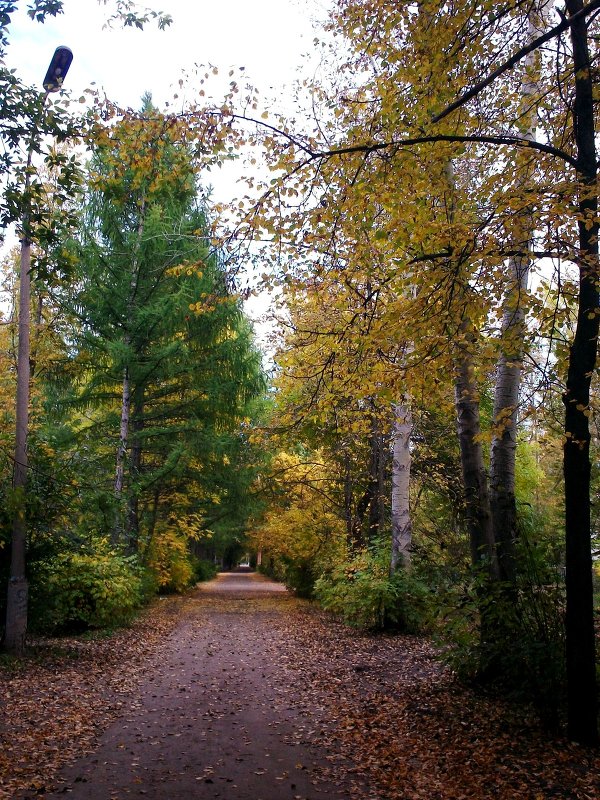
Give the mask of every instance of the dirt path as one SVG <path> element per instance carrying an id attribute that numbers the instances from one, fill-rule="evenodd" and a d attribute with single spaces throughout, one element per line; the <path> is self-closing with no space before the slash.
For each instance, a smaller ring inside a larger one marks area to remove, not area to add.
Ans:
<path id="1" fill-rule="evenodd" d="M 31 638 L 29 657 L 18 663 L 0 663 L 0 800 L 57 800 L 69 795 L 77 800 L 124 800 L 143 796 L 155 800 L 321 800 L 550 800 L 598 800 L 600 796 L 600 753 L 582 749 L 541 729 L 533 714 L 495 698 L 475 694 L 457 682 L 427 637 L 360 633 L 257 575 L 226 575 L 183 598 L 172 597 L 153 604 L 127 629 L 96 637 Z"/>
<path id="2" fill-rule="evenodd" d="M 290 676 L 281 654 L 285 652 L 285 616 L 287 594 L 283 587 L 254 574 L 229 573 L 202 587 L 188 605 L 188 613 L 171 635 L 162 661 L 151 668 L 130 712 L 109 727 L 101 737 L 97 751 L 62 772 L 60 785 L 47 798 L 71 797 L 86 800 L 109 800 L 144 796 L 159 800 L 230 798 L 234 800 L 306 800 L 323 797 L 342 800 L 349 795 L 323 780 L 327 762 L 325 753 L 313 745 L 311 731 L 322 725 L 317 708 L 309 712 L 292 701 L 302 687 L 290 686 Z"/>

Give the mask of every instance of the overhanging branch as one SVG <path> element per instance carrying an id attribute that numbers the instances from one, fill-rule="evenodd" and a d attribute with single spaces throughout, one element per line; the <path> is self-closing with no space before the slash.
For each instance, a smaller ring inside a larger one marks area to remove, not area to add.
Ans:
<path id="1" fill-rule="evenodd" d="M 600 0 L 591 0 L 579 12 L 568 17 L 545 33 L 534 39 L 515 53 L 487 76 L 462 94 L 460 97 L 431 119 L 431 123 L 437 123 L 475 97 L 491 84 L 500 76 L 512 68 L 527 55 L 559 35 L 570 27 L 576 22 L 600 8 Z"/>

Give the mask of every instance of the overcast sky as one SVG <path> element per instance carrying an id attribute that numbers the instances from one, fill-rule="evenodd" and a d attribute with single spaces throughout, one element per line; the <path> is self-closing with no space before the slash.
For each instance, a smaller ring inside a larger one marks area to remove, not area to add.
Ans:
<path id="1" fill-rule="evenodd" d="M 304 54 L 311 51 L 313 35 L 311 22 L 323 4 L 318 0 L 215 0 L 207 3 L 196 0 L 146 0 L 143 4 L 162 9 L 173 17 L 173 24 L 164 31 L 158 31 L 152 22 L 144 29 L 102 30 L 108 10 L 96 0 L 64 0 L 65 13 L 42 24 L 28 20 L 24 8 L 13 16 L 8 62 L 26 82 L 40 85 L 55 46 L 67 45 L 74 51 L 74 60 L 66 84 L 73 93 L 79 93 L 93 81 L 105 89 L 110 98 L 122 105 L 138 108 L 141 94 L 150 89 L 158 105 L 162 104 L 171 94 L 170 85 L 177 84 L 182 69 L 191 67 L 196 63 L 212 63 L 226 73 L 230 68 L 244 66 L 246 74 L 267 93 L 270 86 L 275 93 L 282 93 L 293 81 Z"/>
<path id="2" fill-rule="evenodd" d="M 64 0 L 64 13 L 41 24 L 30 20 L 26 13 L 27 2 L 21 1 L 19 10 L 13 14 L 6 62 L 28 84 L 40 87 L 55 47 L 66 44 L 74 53 L 73 62 L 64 86 L 76 100 L 92 84 L 105 91 L 109 99 L 124 107 L 139 109 L 142 95 L 150 90 L 155 104 L 160 108 L 178 92 L 177 104 L 184 104 L 186 95 L 197 98 L 198 82 L 181 91 L 178 85 L 184 71 L 192 70 L 196 64 L 211 64 L 219 69 L 220 77 L 210 79 L 210 87 L 218 100 L 226 91 L 230 80 L 228 71 L 244 67 L 243 76 L 259 89 L 263 99 L 272 98 L 272 109 L 290 114 L 293 110 L 293 81 L 315 68 L 309 66 L 314 49 L 314 21 L 325 16 L 328 0 L 221 0 L 206 2 L 195 0 L 140 0 L 139 7 L 148 6 L 169 13 L 174 21 L 162 32 L 154 22 L 148 22 L 143 31 L 133 28 L 106 27 L 106 20 L 111 12 L 111 1 L 106 6 L 95 0 Z M 235 165 L 210 174 L 214 200 L 227 201 L 240 194 Z"/>
<path id="3" fill-rule="evenodd" d="M 148 0 L 138 3 L 169 13 L 173 18 L 173 24 L 161 32 L 152 21 L 141 31 L 132 28 L 107 30 L 104 25 L 110 9 L 94 0 L 64 0 L 64 13 L 41 24 L 31 21 L 25 11 L 27 3 L 23 0 L 20 11 L 13 14 L 6 62 L 26 83 L 40 87 L 52 54 L 58 45 L 68 45 L 75 55 L 64 87 L 76 98 L 93 83 L 121 106 L 139 108 L 142 95 L 149 90 L 159 108 L 177 92 L 182 71 L 192 69 L 195 64 L 211 64 L 219 68 L 226 87 L 230 69 L 244 67 L 245 77 L 260 89 L 262 96 L 274 98 L 274 108 L 286 112 L 291 109 L 292 86 L 295 79 L 311 70 L 306 56 L 313 52 L 314 19 L 324 17 L 328 0 L 186 0 Z M 214 199 L 226 201 L 242 192 L 237 183 L 236 165 L 210 174 Z M 253 315 L 261 314 L 264 303 L 251 303 Z"/>

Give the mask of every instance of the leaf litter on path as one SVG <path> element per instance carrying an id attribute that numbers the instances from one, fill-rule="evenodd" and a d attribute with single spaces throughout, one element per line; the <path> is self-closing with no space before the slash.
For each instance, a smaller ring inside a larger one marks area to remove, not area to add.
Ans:
<path id="1" fill-rule="evenodd" d="M 244 789 L 227 783 L 222 769 L 238 763 L 253 781 L 263 782 L 270 775 L 285 797 L 294 798 L 294 775 L 307 775 L 311 768 L 297 760 L 277 774 L 270 763 L 248 763 L 261 713 L 268 722 L 264 734 L 295 751 L 310 748 L 322 755 L 317 777 L 337 789 L 337 796 L 351 800 L 510 800 L 597 800 L 600 796 L 600 756 L 566 741 L 549 739 L 532 718 L 498 701 L 482 698 L 458 685 L 450 671 L 438 662 L 432 644 L 420 637 L 358 634 L 307 603 L 284 593 L 225 591 L 221 581 L 212 592 L 202 588 L 185 598 L 169 598 L 153 605 L 131 627 L 104 638 L 33 639 L 31 655 L 19 664 L 4 664 L 0 672 L 1 707 L 0 798 L 43 797 L 57 787 L 57 773 L 95 749 L 103 731 L 118 719 L 126 737 L 141 704 L 150 727 L 153 715 L 165 717 L 155 693 L 168 691 L 182 720 L 191 714 L 187 700 L 202 691 L 203 705 L 194 709 L 191 728 L 174 729 L 172 721 L 135 734 L 148 750 L 160 754 L 167 740 L 179 749 L 192 732 L 209 754 L 211 735 L 231 729 L 232 749 L 194 777 L 202 797 L 218 797 L 226 785 L 228 798 L 246 797 Z M 140 760 L 128 764 L 136 794 L 162 798 Z M 201 646 L 191 665 L 169 650 L 178 637 L 187 637 L 193 654 Z M 256 698 L 234 696 L 251 672 L 262 689 Z M 158 760 L 152 769 L 166 781 L 177 780 L 177 765 Z M 223 634 L 227 626 L 246 632 L 243 647 Z M 250 707 L 255 713 L 252 731 L 243 722 Z M 92 798 L 90 783 L 79 796 Z M 304 784 L 315 785 L 312 773 Z"/>

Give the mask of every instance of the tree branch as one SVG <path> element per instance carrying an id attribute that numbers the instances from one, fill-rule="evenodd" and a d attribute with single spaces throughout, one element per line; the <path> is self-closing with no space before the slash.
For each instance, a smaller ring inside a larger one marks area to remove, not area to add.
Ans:
<path id="1" fill-rule="evenodd" d="M 482 80 L 463 93 L 460 97 L 431 119 L 431 123 L 437 123 L 478 95 L 501 75 L 512 68 L 527 55 L 540 47 L 566 30 L 579 20 L 587 16 L 600 7 L 600 0 L 590 0 L 578 13 L 574 14 L 535 39 L 519 50 Z"/>
<path id="2" fill-rule="evenodd" d="M 539 151 L 560 158 L 575 168 L 577 167 L 577 160 L 564 151 L 550 145 L 530 140 L 522 137 L 511 135 L 478 135 L 433 134 L 372 144 L 356 145 L 325 151 L 314 152 L 305 160 L 304 165 L 311 161 L 338 155 L 357 153 L 363 152 L 367 154 L 384 150 L 394 147 L 398 149 L 423 144 L 443 141 L 461 143 L 475 143 L 501 145 L 505 144 Z M 594 1 L 600 3 L 600 0 Z"/>

